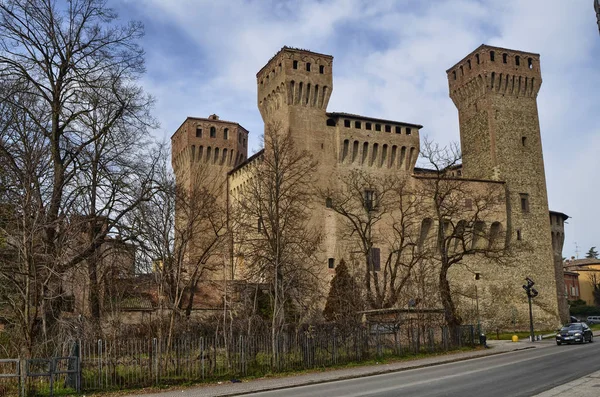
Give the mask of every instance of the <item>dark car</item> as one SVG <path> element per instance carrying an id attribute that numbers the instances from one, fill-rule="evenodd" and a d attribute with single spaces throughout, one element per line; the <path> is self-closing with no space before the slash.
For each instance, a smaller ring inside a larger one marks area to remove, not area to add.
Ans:
<path id="1" fill-rule="evenodd" d="M 577 323 L 570 323 L 563 326 L 558 332 L 556 336 L 556 341 L 557 345 L 561 345 L 563 343 L 583 343 L 586 341 L 593 342 L 593 335 L 591 329 L 585 323 L 579 322 Z"/>

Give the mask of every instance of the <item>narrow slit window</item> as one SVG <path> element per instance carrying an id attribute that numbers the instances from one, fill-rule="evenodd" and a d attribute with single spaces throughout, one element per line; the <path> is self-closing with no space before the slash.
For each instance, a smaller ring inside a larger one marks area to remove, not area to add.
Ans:
<path id="1" fill-rule="evenodd" d="M 328 258 L 328 268 L 330 269 L 334 269 L 335 265 L 335 259 L 333 258 Z"/>
<path id="2" fill-rule="evenodd" d="M 530 209 L 529 200 L 529 194 L 523 193 L 522 193 L 518 196 L 520 196 L 520 201 L 521 209 L 523 213 L 528 213 Z"/>
<path id="3" fill-rule="evenodd" d="M 491 62 L 495 61 L 495 53 L 494 51 L 490 51 L 490 61 L 493 61 Z"/>
<path id="4" fill-rule="evenodd" d="M 228 128 L 225 128 L 223 134 L 224 139 L 227 140 L 228 140 L 229 131 Z"/>
<path id="5" fill-rule="evenodd" d="M 517 236 L 517 240 L 520 241 L 522 240 L 522 234 L 520 229 L 517 229 L 516 232 Z"/>
<path id="6" fill-rule="evenodd" d="M 533 69 L 533 62 L 532 58 L 528 58 L 528 65 L 529 69 Z"/>
<path id="7" fill-rule="evenodd" d="M 508 56 L 505 52 L 503 55 L 503 63 L 505 63 L 506 65 L 508 58 Z"/>
<path id="8" fill-rule="evenodd" d="M 480 64 L 480 58 L 479 54 L 476 54 L 476 60 L 477 64 Z"/>
<path id="9" fill-rule="evenodd" d="M 526 146 L 527 137 L 524 136 L 521 138 L 522 146 Z"/>
<path id="10" fill-rule="evenodd" d="M 518 56 L 515 57 L 515 62 L 516 66 L 520 66 L 520 57 Z"/>
<path id="11" fill-rule="evenodd" d="M 327 197 L 326 200 L 326 208 L 331 208 L 333 207 L 333 203 L 331 198 L 329 197 Z"/>

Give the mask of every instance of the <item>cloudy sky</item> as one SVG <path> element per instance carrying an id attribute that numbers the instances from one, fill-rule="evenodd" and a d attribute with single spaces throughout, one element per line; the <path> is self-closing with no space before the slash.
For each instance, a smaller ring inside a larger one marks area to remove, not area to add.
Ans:
<path id="1" fill-rule="evenodd" d="M 334 55 L 334 87 L 328 110 L 347 112 L 425 125 L 422 133 L 442 143 L 459 140 L 457 111 L 449 98 L 445 71 L 482 43 L 540 53 L 543 83 L 538 99 L 550 209 L 571 215 L 566 228 L 564 256 L 584 255 L 591 246 L 600 247 L 600 213 L 597 202 L 600 198 L 600 39 L 592 0 L 217 0 L 110 0 L 109 4 L 119 11 L 121 18 L 141 20 L 147 29 L 143 44 L 147 53 L 147 73 L 142 84 L 157 99 L 155 113 L 162 125 L 156 136 L 168 139 L 187 116 L 206 117 L 214 112 L 224 119 L 238 122 L 251 131 L 250 152 L 259 148 L 262 124 L 256 103 L 256 73 L 284 44 Z"/>

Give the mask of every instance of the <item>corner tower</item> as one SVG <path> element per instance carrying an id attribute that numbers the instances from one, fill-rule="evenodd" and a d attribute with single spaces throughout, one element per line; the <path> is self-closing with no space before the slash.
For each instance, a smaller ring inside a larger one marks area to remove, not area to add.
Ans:
<path id="1" fill-rule="evenodd" d="M 540 59 L 539 54 L 482 45 L 447 71 L 450 95 L 459 112 L 460 133 L 463 156 L 463 176 L 467 178 L 501 180 L 506 182 L 507 228 L 508 241 L 514 246 L 523 246 L 529 249 L 519 250 L 515 262 L 520 277 L 532 277 L 541 288 L 538 302 L 548 321 L 553 315 L 558 323 L 558 311 L 556 295 L 556 283 L 548 217 L 549 212 L 537 104 L 537 95 L 541 86 Z"/>

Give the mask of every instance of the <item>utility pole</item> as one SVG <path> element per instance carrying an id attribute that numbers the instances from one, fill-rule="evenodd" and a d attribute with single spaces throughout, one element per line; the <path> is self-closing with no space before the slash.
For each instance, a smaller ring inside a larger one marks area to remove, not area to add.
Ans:
<path id="1" fill-rule="evenodd" d="M 527 284 L 522 286 L 525 290 L 528 297 L 529 310 L 530 326 L 530 338 L 533 343 L 535 340 L 533 323 L 532 306 L 532 299 L 536 297 L 538 294 L 537 290 L 534 289 L 533 286 L 535 283 L 531 278 L 527 277 L 526 280 Z"/>

